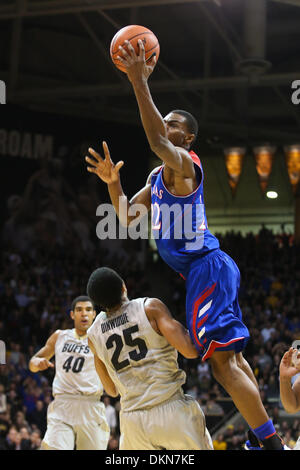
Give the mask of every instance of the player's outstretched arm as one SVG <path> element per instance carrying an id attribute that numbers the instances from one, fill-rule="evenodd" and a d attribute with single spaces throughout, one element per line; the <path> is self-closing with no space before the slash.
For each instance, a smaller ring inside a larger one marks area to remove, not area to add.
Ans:
<path id="1" fill-rule="evenodd" d="M 292 362 L 293 355 L 297 350 L 290 348 L 283 356 L 280 365 L 280 396 L 284 409 L 289 413 L 297 413 L 300 409 L 300 377 L 298 377 L 292 387 L 291 382 L 291 378 L 300 372 L 300 367 L 295 368 Z M 299 358 L 300 358 L 300 354 L 298 353 Z"/>
<path id="2" fill-rule="evenodd" d="M 166 338 L 170 345 L 176 349 L 185 357 L 189 359 L 193 359 L 198 357 L 198 353 L 197 350 L 193 344 L 188 332 L 181 323 L 174 319 L 166 305 L 158 299 L 154 298 L 150 299 L 147 299 L 145 303 L 145 311 L 153 329 Z"/>
<path id="3" fill-rule="evenodd" d="M 49 368 L 54 368 L 54 364 L 49 361 L 54 356 L 55 352 L 55 346 L 60 330 L 56 330 L 48 339 L 44 347 L 43 347 L 30 359 L 29 363 L 29 367 L 30 371 L 34 373 L 45 370 Z"/>
<path id="4" fill-rule="evenodd" d="M 101 382 L 106 393 L 111 396 L 116 398 L 119 394 L 116 388 L 114 383 L 111 378 L 108 372 L 104 363 L 100 360 L 90 339 L 88 337 L 88 344 L 90 348 L 94 355 L 94 358 L 95 368 Z"/>
<path id="5" fill-rule="evenodd" d="M 188 153 L 184 148 L 176 147 L 168 140 L 165 124 L 161 115 L 154 103 L 148 85 L 148 79 L 152 72 L 155 66 L 155 57 L 149 62 L 145 62 L 145 52 L 143 42 L 139 41 L 140 52 L 138 56 L 131 44 L 127 40 L 126 45 L 128 52 L 121 46 L 119 57 L 122 64 L 126 67 L 127 75 L 132 84 L 137 101 L 142 122 L 149 144 L 153 152 L 168 166 L 186 178 L 195 178 L 195 172 L 193 162 Z"/>
<path id="6" fill-rule="evenodd" d="M 100 154 L 90 147 L 89 150 L 90 156 L 86 156 L 85 159 L 88 164 L 87 170 L 92 173 L 96 174 L 99 178 L 107 184 L 110 198 L 121 224 L 126 227 L 134 221 L 139 222 L 141 213 L 134 210 L 139 203 L 143 208 L 143 214 L 149 211 L 151 204 L 151 186 L 149 182 L 129 201 L 123 190 L 121 183 L 119 171 L 125 162 L 119 161 L 116 165 L 112 162 L 108 146 L 106 142 L 103 142 L 103 147 L 105 158 L 103 159 Z"/>

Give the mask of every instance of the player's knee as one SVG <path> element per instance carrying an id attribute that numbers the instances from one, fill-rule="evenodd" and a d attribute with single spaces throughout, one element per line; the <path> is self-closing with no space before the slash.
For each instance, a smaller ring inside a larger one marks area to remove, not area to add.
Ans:
<path id="1" fill-rule="evenodd" d="M 242 368 L 242 369 L 247 365 L 247 361 L 244 358 L 242 353 L 237 353 L 236 356 L 236 360 L 238 367 Z"/>
<path id="2" fill-rule="evenodd" d="M 223 352 L 217 352 L 212 356 L 211 361 L 212 371 L 215 379 L 220 383 L 226 385 L 227 381 L 232 381 L 236 376 L 238 372 L 238 366 L 234 354 L 229 351 L 224 353 L 228 354 L 222 354 Z"/>

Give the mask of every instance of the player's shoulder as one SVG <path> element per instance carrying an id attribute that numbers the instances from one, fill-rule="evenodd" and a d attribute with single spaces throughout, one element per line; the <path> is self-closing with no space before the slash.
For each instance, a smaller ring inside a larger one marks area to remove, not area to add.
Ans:
<path id="1" fill-rule="evenodd" d="M 160 299 L 151 297 L 152 298 L 148 297 L 144 299 L 144 307 L 146 312 L 153 313 L 158 310 L 161 309 L 164 304 Z"/>
<path id="2" fill-rule="evenodd" d="M 55 330 L 51 336 L 56 337 L 60 336 L 60 335 L 65 333 L 65 332 L 69 330 L 56 329 L 58 330 Z"/>
<path id="3" fill-rule="evenodd" d="M 57 329 L 51 334 L 47 341 L 47 344 L 55 346 L 55 344 L 58 339 L 65 330 Z"/>
<path id="4" fill-rule="evenodd" d="M 162 312 L 164 311 L 164 305 L 162 301 L 160 299 L 156 298 L 146 298 L 144 304 L 144 308 L 146 316 L 153 330 L 160 336 L 162 336 L 159 329 L 158 325 L 157 321 L 158 322 Z"/>
<path id="5" fill-rule="evenodd" d="M 74 334 L 74 328 L 68 328 L 66 329 L 57 329 L 53 334 L 56 338 L 56 339 L 69 336 L 73 336 Z"/>
<path id="6" fill-rule="evenodd" d="M 199 156 L 192 150 L 188 150 L 181 147 L 174 147 L 178 150 L 182 157 L 183 157 L 190 161 L 193 161 L 193 163 L 200 167 L 201 167 L 201 162 Z"/>
<path id="7" fill-rule="evenodd" d="M 153 175 L 157 175 L 160 171 L 163 165 L 161 165 L 156 167 L 150 172 L 150 174 L 148 176 L 147 180 L 147 184 L 150 184 L 151 183 L 151 179 Z"/>

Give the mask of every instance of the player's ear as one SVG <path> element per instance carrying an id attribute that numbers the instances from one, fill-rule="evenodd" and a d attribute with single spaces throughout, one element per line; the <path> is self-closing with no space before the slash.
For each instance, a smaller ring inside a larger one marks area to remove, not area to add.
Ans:
<path id="1" fill-rule="evenodd" d="M 72 309 L 70 312 L 70 317 L 73 321 L 74 319 L 74 312 Z"/>
<path id="2" fill-rule="evenodd" d="M 94 320 L 96 316 L 96 311 L 97 310 L 93 309 L 93 318 L 92 316 L 93 320 Z"/>
<path id="3" fill-rule="evenodd" d="M 186 144 L 190 147 L 195 138 L 195 134 L 189 133 L 191 134 L 187 134 L 185 138 Z"/>

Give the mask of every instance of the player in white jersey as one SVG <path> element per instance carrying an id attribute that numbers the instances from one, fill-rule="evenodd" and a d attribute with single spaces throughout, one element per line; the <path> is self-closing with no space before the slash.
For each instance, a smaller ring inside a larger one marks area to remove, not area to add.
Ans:
<path id="1" fill-rule="evenodd" d="M 300 409 L 300 341 L 295 340 L 298 344 L 299 348 L 290 347 L 288 351 L 286 351 L 282 358 L 279 369 L 280 387 L 280 398 L 283 406 L 286 412 L 293 414 L 297 413 Z M 248 435 L 250 439 L 247 441 L 245 446 L 246 450 L 261 450 L 262 446 L 261 445 L 251 431 Z M 299 436 L 293 450 L 299 450 L 300 450 L 300 436 Z M 285 445 L 285 450 L 292 450 Z"/>
<path id="2" fill-rule="evenodd" d="M 280 374 L 280 396 L 282 404 L 286 412 L 293 414 L 296 413 L 300 410 L 300 352 L 298 348 L 291 347 L 283 356 L 281 361 L 279 370 Z M 294 450 L 300 450 L 300 435 L 295 445 Z M 300 342 L 297 340 L 298 345 L 296 346 L 300 346 Z"/>
<path id="3" fill-rule="evenodd" d="M 165 305 L 158 299 L 143 298 L 128 300 L 125 283 L 116 272 L 108 268 L 99 268 L 91 274 L 86 291 L 94 303 L 106 311 L 99 314 L 88 331 L 89 344 L 95 355 L 95 364 L 105 390 L 109 395 L 116 396 L 120 395 L 121 410 L 120 415 L 120 450 L 212 450 L 212 444 L 210 436 L 206 428 L 204 415 L 197 401 L 183 393 L 182 387 L 186 378 L 185 372 L 179 369 L 177 361 L 177 350 L 187 358 L 196 358 L 198 354 L 185 328 L 173 318 Z"/>
<path id="4" fill-rule="evenodd" d="M 88 345 L 87 330 L 92 324 L 96 315 L 95 309 L 89 297 L 85 296 L 80 296 L 73 301 L 70 315 L 74 322 L 74 329 L 57 330 L 50 336 L 45 345 L 30 359 L 29 368 L 34 373 L 54 366 L 50 359 L 55 355 L 55 376 L 52 387 L 54 399 L 48 407 L 47 418 L 47 430 L 42 442 L 42 449 L 59 450 L 106 450 L 109 437 L 109 427 L 105 415 L 105 405 L 100 401 L 103 391 L 103 387 L 95 368 L 94 356 Z"/>

